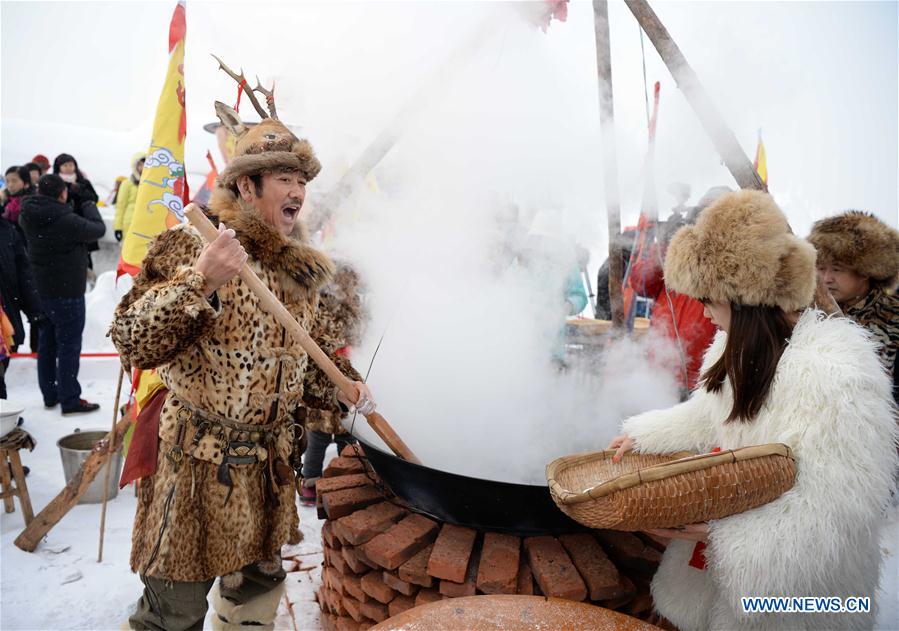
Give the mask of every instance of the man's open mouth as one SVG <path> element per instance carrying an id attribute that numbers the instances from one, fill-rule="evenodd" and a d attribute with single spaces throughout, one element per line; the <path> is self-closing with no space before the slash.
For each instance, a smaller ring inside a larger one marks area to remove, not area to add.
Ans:
<path id="1" fill-rule="evenodd" d="M 300 210 L 299 206 L 291 205 L 283 207 L 282 212 L 285 217 L 292 220 L 296 218 Z"/>

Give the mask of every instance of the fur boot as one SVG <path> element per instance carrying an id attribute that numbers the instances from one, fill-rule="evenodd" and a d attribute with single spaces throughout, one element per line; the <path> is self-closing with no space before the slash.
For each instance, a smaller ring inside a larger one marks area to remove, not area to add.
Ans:
<path id="1" fill-rule="evenodd" d="M 217 581 L 212 590 L 212 602 L 213 606 L 212 627 L 213 631 L 246 631 L 250 629 L 257 631 L 274 631 L 274 623 L 280 600 L 285 591 L 283 582 L 273 589 L 257 596 L 243 604 L 239 605 L 223 597 L 221 593 L 220 585 Z"/>

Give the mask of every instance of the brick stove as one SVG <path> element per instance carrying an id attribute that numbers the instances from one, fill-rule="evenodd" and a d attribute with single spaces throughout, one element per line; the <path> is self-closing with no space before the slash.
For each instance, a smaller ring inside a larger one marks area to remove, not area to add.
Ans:
<path id="1" fill-rule="evenodd" d="M 370 465 L 350 446 L 330 462 L 318 484 L 318 517 L 326 520 L 322 530 L 324 557 L 322 584 L 317 593 L 324 629 L 364 629 L 410 608 L 440 599 L 486 594 L 543 595 L 597 604 L 666 627 L 652 612 L 649 583 L 661 559 L 662 545 L 643 535 L 606 530 L 526 537 L 474 529 L 436 521 L 410 511 L 381 484 Z"/>

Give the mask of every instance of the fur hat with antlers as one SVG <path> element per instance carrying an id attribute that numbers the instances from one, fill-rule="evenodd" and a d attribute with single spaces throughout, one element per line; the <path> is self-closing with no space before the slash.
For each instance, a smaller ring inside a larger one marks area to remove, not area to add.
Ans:
<path id="1" fill-rule="evenodd" d="M 236 110 L 218 101 L 215 102 L 215 110 L 220 121 L 236 138 L 234 157 L 220 174 L 217 181 L 218 187 L 233 188 L 241 175 L 253 175 L 284 170 L 299 171 L 310 182 L 320 171 L 321 165 L 308 141 L 297 137 L 278 119 L 274 99 L 274 84 L 271 90 L 265 90 L 257 80 L 257 87 L 246 91 L 246 95 L 262 119 L 259 124 L 252 126 L 244 125 Z M 239 75 L 233 72 L 217 57 L 213 55 L 223 70 L 243 87 L 247 85 L 242 69 Z M 259 92 L 265 96 L 269 112 L 264 110 L 253 92 Z"/>

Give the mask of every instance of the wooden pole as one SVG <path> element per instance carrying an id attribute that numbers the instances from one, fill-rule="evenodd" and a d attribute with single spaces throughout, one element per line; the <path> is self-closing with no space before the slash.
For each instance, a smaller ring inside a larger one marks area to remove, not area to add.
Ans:
<path id="1" fill-rule="evenodd" d="M 741 188 L 767 191 L 767 187 L 762 181 L 753 165 L 702 86 L 697 76 L 668 32 L 646 0 L 623 0 L 651 41 L 695 112 L 733 177 Z"/>
<path id="2" fill-rule="evenodd" d="M 604 188 L 606 201 L 609 247 L 609 292 L 613 329 L 623 329 L 625 325 L 622 291 L 623 272 L 619 194 L 618 189 L 617 154 L 615 140 L 612 78 L 607 0 L 593 0 L 596 49 L 597 70 L 599 89 L 599 107 L 603 153 Z"/>
<path id="3" fill-rule="evenodd" d="M 334 186 L 317 200 L 315 217 L 311 219 L 310 229 L 313 233 L 321 227 L 345 200 L 349 198 L 369 174 L 386 156 L 402 136 L 406 127 L 435 99 L 455 75 L 461 71 L 493 32 L 501 25 L 506 25 L 495 14 L 486 18 L 471 35 L 462 42 L 435 71 L 429 73 L 420 87 L 362 152 Z"/>
<path id="4" fill-rule="evenodd" d="M 105 469 L 103 493 L 103 498 L 101 512 L 98 559 L 98 563 L 102 562 L 108 494 L 109 482 L 115 451 L 112 441 L 110 441 L 107 450 L 108 456 Z M 123 382 L 124 371 L 124 367 L 120 365 L 120 373 L 119 373 L 114 406 L 113 410 L 111 435 L 114 435 L 119 412 L 120 395 Z"/>
<path id="5" fill-rule="evenodd" d="M 14 542 L 17 547 L 28 552 L 34 551 L 44 536 L 74 507 L 96 477 L 110 455 L 110 449 L 94 448 L 76 475 L 70 480 L 66 486 L 35 518 L 18 536 Z M 117 450 L 131 422 L 130 417 L 126 416 L 115 425 L 115 431 L 105 437 Z"/>
<path id="6" fill-rule="evenodd" d="M 259 298 L 261 307 L 275 318 L 299 343 L 309 356 L 348 400 L 353 401 L 359 396 L 355 386 L 320 348 L 307 332 L 246 263 L 238 274 L 253 293 Z M 364 416 L 370 426 L 395 454 L 404 459 L 421 465 L 421 462 L 396 433 L 384 417 L 376 412 Z M 219 233 L 200 208 L 193 204 L 189 204 L 185 209 L 185 215 L 191 223 L 209 243 L 216 239 Z"/>

